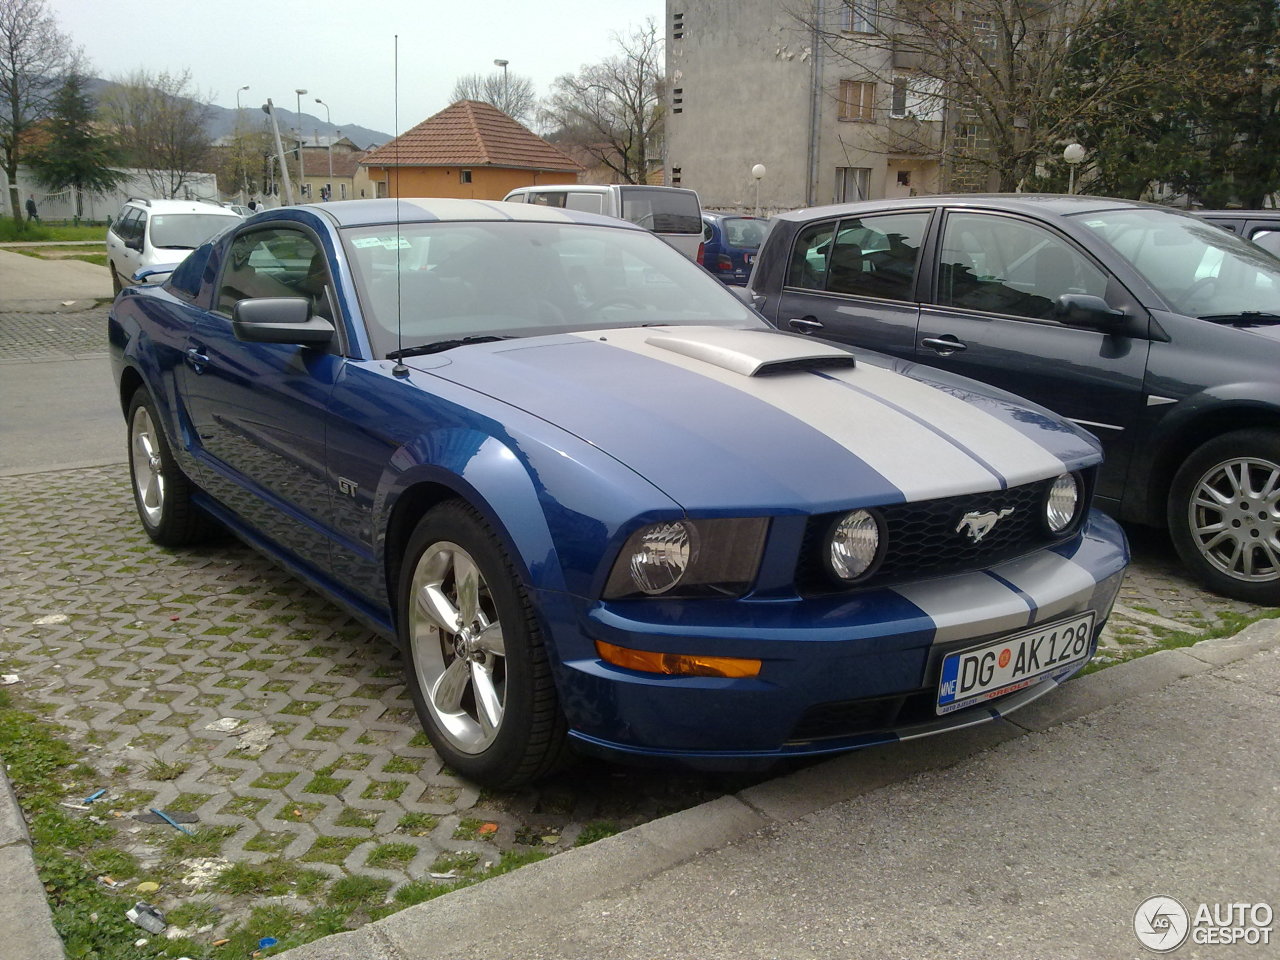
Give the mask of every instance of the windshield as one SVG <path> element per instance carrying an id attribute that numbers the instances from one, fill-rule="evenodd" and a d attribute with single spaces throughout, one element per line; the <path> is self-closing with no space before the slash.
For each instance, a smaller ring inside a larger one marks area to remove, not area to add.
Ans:
<path id="1" fill-rule="evenodd" d="M 379 357 L 397 349 L 397 315 L 401 326 L 400 343 L 409 348 L 446 339 L 482 336 L 528 336 L 623 326 L 707 324 L 738 327 L 766 325 L 722 285 L 669 246 L 648 232 L 578 224 L 489 221 L 400 224 L 398 241 L 394 224 L 346 229 L 343 234 L 370 337 Z"/>
<path id="2" fill-rule="evenodd" d="M 234 215 L 176 213 L 151 216 L 150 222 L 151 244 L 155 247 L 194 249 L 230 225 L 239 224 L 240 218 Z"/>
<path id="3" fill-rule="evenodd" d="M 1081 223 L 1102 238 L 1131 263 L 1175 311 L 1195 317 L 1232 315 L 1251 312 L 1280 313 L 1280 261 L 1261 249 L 1212 224 L 1187 215 L 1157 210 L 1116 210 L 1078 215 Z"/>
<path id="4" fill-rule="evenodd" d="M 766 231 L 766 221 L 752 218 L 725 218 L 720 221 L 727 245 L 741 248 L 758 249 L 762 242 Z"/>

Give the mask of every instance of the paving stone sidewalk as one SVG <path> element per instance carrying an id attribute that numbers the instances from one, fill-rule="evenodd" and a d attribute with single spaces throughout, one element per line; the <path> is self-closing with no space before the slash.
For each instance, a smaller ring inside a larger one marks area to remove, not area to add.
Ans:
<path id="1" fill-rule="evenodd" d="M 431 873 L 480 874 L 507 851 L 552 853 L 738 789 L 751 779 L 628 770 L 587 762 L 538 787 L 511 793 L 484 792 L 445 771 L 421 732 L 391 646 L 257 554 L 231 540 L 195 551 L 170 551 L 153 545 L 139 530 L 123 466 L 0 478 L 0 672 L 21 677 L 8 691 L 62 725 L 109 793 L 92 810 L 116 817 L 121 846 L 139 860 L 142 877 L 163 883 L 153 902 L 165 909 L 201 892 L 209 862 L 177 864 L 171 856 L 172 827 L 130 819 L 152 807 L 199 817 L 198 827 L 219 833 L 212 855 L 233 862 L 260 863 L 278 856 L 334 878 L 358 874 L 391 881 L 390 891 Z M 216 903 L 230 922 L 251 905 L 221 896 Z"/>
<path id="2" fill-rule="evenodd" d="M 91 300 L 81 300 L 57 312 L 0 312 L 0 363 L 77 359 L 107 356 L 107 319 L 110 307 Z"/>

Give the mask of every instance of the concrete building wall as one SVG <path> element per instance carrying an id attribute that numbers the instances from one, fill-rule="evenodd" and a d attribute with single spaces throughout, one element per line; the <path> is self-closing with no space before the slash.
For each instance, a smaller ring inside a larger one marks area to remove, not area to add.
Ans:
<path id="1" fill-rule="evenodd" d="M 763 213 L 790 209 L 806 205 L 813 52 L 809 31 L 787 15 L 781 3 L 752 0 L 669 0 L 666 6 L 668 93 L 666 184 L 698 190 L 704 208 L 748 212 L 755 208 L 756 182 L 750 171 L 758 162 L 767 168 L 759 184 L 759 198 Z"/>
<path id="2" fill-rule="evenodd" d="M 666 182 L 697 189 L 706 208 L 751 212 L 756 201 L 752 165 L 763 162 L 767 171 L 759 186 L 762 213 L 855 199 L 875 199 L 936 192 L 939 185 L 936 143 L 941 123 L 918 116 L 920 100 L 913 92 L 910 111 L 893 110 L 893 82 L 910 74 L 896 72 L 890 54 L 869 44 L 856 31 L 843 32 L 842 3 L 832 0 L 734 0 L 667 0 L 668 88 Z M 875 84 L 865 109 L 852 116 L 841 110 L 841 81 Z M 818 16 L 825 40 L 801 20 Z"/>

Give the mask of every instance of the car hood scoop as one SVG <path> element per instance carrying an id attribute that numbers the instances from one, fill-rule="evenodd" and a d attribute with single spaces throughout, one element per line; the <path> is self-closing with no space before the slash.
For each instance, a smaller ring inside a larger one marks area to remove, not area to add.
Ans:
<path id="1" fill-rule="evenodd" d="M 837 367 L 846 368 L 855 366 L 855 356 L 845 349 L 811 340 L 805 337 L 782 334 L 776 331 L 698 327 L 676 333 L 665 333 L 646 338 L 647 345 L 711 364 L 722 369 L 748 377 L 779 373 Z"/>

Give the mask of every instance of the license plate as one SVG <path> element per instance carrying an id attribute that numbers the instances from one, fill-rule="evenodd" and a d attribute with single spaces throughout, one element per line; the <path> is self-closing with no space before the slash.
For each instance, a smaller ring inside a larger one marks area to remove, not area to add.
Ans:
<path id="1" fill-rule="evenodd" d="M 1091 612 L 948 655 L 943 661 L 936 712 L 942 715 L 1028 687 L 1045 675 L 1087 660 L 1090 651 L 1095 614 Z"/>

